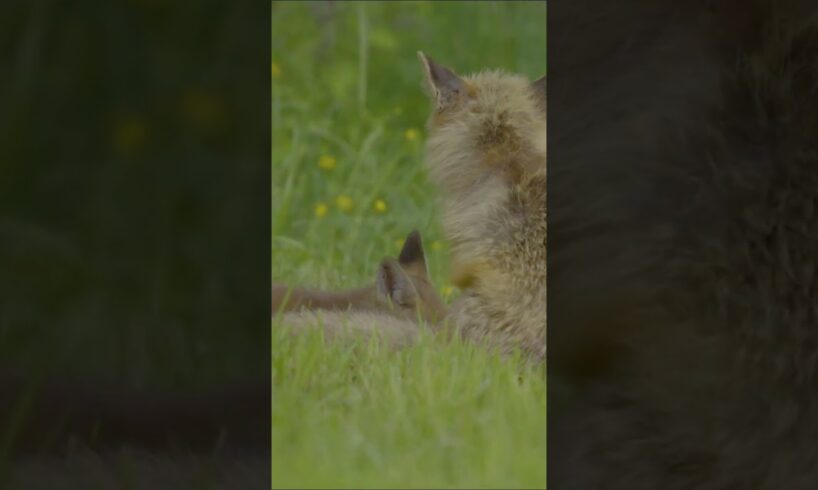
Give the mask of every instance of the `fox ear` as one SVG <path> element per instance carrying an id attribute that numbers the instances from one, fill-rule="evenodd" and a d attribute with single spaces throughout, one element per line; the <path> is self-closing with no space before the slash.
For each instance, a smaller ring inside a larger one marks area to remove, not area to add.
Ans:
<path id="1" fill-rule="evenodd" d="M 427 86 L 438 108 L 442 108 L 447 106 L 466 90 L 465 82 L 451 70 L 439 64 L 423 53 L 419 51 L 418 55 L 425 72 Z"/>
<path id="2" fill-rule="evenodd" d="M 418 230 L 412 230 L 406 238 L 399 256 L 398 261 L 402 267 L 418 276 L 428 278 L 428 269 L 422 242 L 421 236 Z"/>
<path id="3" fill-rule="evenodd" d="M 546 76 L 544 75 L 536 80 L 531 84 L 534 94 L 537 96 L 543 107 L 546 107 Z"/>
<path id="4" fill-rule="evenodd" d="M 376 288 L 379 295 L 390 300 L 400 306 L 413 306 L 416 302 L 418 294 L 413 284 L 411 279 L 398 262 L 390 258 L 385 258 L 379 266 L 376 281 Z"/>

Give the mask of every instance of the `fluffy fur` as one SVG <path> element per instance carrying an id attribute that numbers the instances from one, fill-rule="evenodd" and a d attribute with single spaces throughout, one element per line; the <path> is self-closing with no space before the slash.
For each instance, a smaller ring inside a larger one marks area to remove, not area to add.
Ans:
<path id="1" fill-rule="evenodd" d="M 426 161 L 431 178 L 441 191 L 443 229 L 452 245 L 453 281 L 465 291 L 451 307 L 451 324 L 467 338 L 480 340 L 505 352 L 518 348 L 533 358 L 544 360 L 546 349 L 546 132 L 544 80 L 533 83 L 524 77 L 497 71 L 488 71 L 461 78 L 421 53 L 421 60 L 427 75 L 427 85 L 436 107 L 430 119 Z"/>
<path id="2" fill-rule="evenodd" d="M 411 345 L 416 341 L 423 328 L 428 328 L 426 324 L 418 321 L 418 319 L 399 314 L 392 314 L 382 311 L 378 312 L 355 310 L 346 311 L 316 310 L 303 310 L 296 312 L 288 313 L 283 316 L 281 323 L 285 328 L 291 328 L 294 333 L 304 333 L 317 329 L 322 331 L 326 341 L 331 342 L 362 340 L 377 337 L 383 344 L 396 349 Z"/>
<path id="3" fill-rule="evenodd" d="M 378 267 L 374 284 L 359 288 L 336 292 L 288 286 L 283 284 L 272 284 L 272 309 L 274 314 L 301 311 L 364 311 L 414 321 L 421 319 L 433 327 L 444 320 L 448 313 L 447 308 L 430 278 L 421 236 L 417 230 L 413 230 L 405 240 L 398 259 L 388 257 L 383 259 Z M 342 318 L 336 315 L 331 318 Z M 337 323 L 331 320 L 330 324 Z"/>

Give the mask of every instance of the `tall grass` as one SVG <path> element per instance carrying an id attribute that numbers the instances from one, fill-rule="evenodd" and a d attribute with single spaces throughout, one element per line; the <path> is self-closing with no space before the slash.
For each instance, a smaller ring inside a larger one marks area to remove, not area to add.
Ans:
<path id="1" fill-rule="evenodd" d="M 285 337 L 282 328 L 273 328 L 273 487 L 278 488 L 449 488 L 543 488 L 545 484 L 546 392 L 544 372 L 522 365 L 518 359 L 502 360 L 476 347 L 456 343 L 448 344 L 429 336 L 416 346 L 396 353 L 380 348 L 376 342 L 363 342 L 353 345 L 326 345 L 317 332 L 294 340 Z"/>
<path id="2" fill-rule="evenodd" d="M 447 281 L 447 247 L 440 228 L 434 188 L 429 183 L 422 164 L 424 124 L 430 106 L 421 89 L 421 73 L 416 53 L 419 49 L 461 72 L 498 67 L 536 77 L 545 72 L 545 4 L 536 2 L 278 2 L 273 6 L 273 171 L 272 279 L 326 287 L 348 287 L 373 280 L 375 268 L 382 255 L 395 255 L 404 236 L 415 227 L 423 234 L 432 277 L 445 295 L 452 291 Z M 326 345 L 317 334 L 296 338 L 284 334 L 284 322 L 273 321 L 273 485 L 277 488 L 386 488 L 390 487 L 545 488 L 545 379 L 542 372 L 524 366 L 516 359 L 498 359 L 476 347 L 426 338 L 418 346 L 393 354 L 373 344 Z"/>

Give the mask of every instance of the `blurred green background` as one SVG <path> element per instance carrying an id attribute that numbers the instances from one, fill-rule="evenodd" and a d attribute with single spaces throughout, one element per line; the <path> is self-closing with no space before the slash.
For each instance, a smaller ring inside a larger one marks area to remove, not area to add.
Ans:
<path id="1" fill-rule="evenodd" d="M 368 279 L 378 258 L 397 252 L 397 243 L 413 228 L 419 228 L 429 249 L 433 244 L 432 271 L 442 288 L 445 284 L 445 248 L 438 225 L 434 191 L 428 184 L 422 164 L 426 120 L 431 106 L 422 89 L 422 73 L 416 53 L 419 49 L 461 73 L 496 67 L 538 78 L 545 72 L 546 2 L 274 2 L 272 13 L 272 113 L 273 279 L 337 286 Z"/>
<path id="2" fill-rule="evenodd" d="M 270 95 L 268 3 L 203 1 L 192 4 L 147 0 L 108 2 L 43 0 L 36 2 L 3 2 L 0 8 L 0 194 L 0 373 L 12 367 L 29 374 L 49 367 L 61 375 L 137 386 L 174 388 L 223 382 L 268 369 L 269 304 L 269 99 Z"/>

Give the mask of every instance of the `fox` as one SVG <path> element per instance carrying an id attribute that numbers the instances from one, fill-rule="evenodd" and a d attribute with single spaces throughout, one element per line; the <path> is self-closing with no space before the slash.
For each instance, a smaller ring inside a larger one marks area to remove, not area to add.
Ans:
<path id="1" fill-rule="evenodd" d="M 818 400 L 818 260 L 818 42 L 818 3 L 797 0 L 703 1 L 684 2 L 629 0 L 618 2 L 579 0 L 549 8 L 549 66 L 551 142 L 549 204 L 549 420 L 549 488 L 565 490 L 745 489 L 818 489 L 818 419 L 814 416 Z"/>
<path id="2" fill-rule="evenodd" d="M 451 245 L 451 280 L 463 293 L 450 307 L 450 326 L 465 338 L 482 342 L 504 353 L 519 349 L 526 357 L 539 362 L 545 362 L 546 345 L 546 76 L 532 82 L 523 76 L 495 70 L 462 77 L 422 52 L 418 52 L 424 75 L 425 87 L 433 106 L 427 125 L 428 135 L 425 158 L 430 180 L 439 190 L 443 229 Z"/>
<path id="3" fill-rule="evenodd" d="M 437 331 L 448 315 L 448 310 L 430 277 L 420 232 L 414 229 L 406 236 L 398 258 L 386 257 L 379 263 L 374 284 L 338 292 L 332 292 L 313 289 L 288 287 L 282 284 L 275 284 L 273 288 L 273 311 L 282 316 L 280 322 L 282 326 L 289 327 L 293 333 L 301 333 L 320 327 L 328 341 L 369 337 L 376 333 L 391 346 L 398 348 L 412 345 L 424 327 L 433 332 Z"/>
<path id="4" fill-rule="evenodd" d="M 306 310 L 346 311 L 350 309 L 381 312 L 389 311 L 404 317 L 419 317 L 430 325 L 438 324 L 448 314 L 445 304 L 431 280 L 421 235 L 418 230 L 412 230 L 405 238 L 398 258 L 386 257 L 379 264 L 374 283 L 363 287 L 334 292 L 300 287 L 291 287 L 281 283 L 274 283 L 272 287 L 272 307 L 274 314 Z"/>

